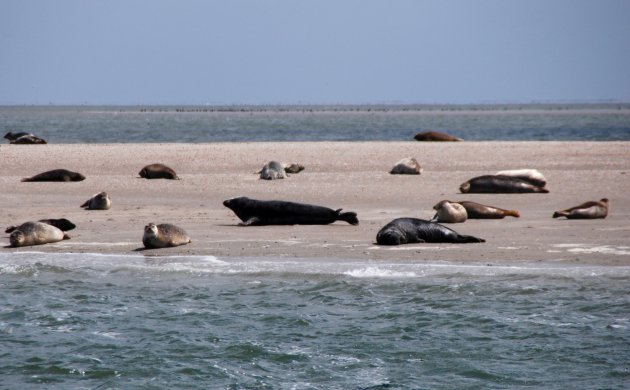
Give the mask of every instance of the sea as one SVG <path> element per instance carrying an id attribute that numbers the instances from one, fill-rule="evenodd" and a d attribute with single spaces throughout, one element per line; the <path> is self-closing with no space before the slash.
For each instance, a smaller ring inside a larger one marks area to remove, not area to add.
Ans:
<path id="1" fill-rule="evenodd" d="M 444 262 L 425 257 L 408 261 L 273 257 L 146 256 L 137 254 L 47 253 L 32 251 L 0 250 L 0 389 L 467 389 L 630 389 L 630 266 L 555 263 L 544 259 L 533 263 L 477 263 L 468 261 Z M 630 104 L 544 105 L 425 106 L 337 106 L 43 107 L 20 106 L 0 107 L 0 122 L 6 131 L 30 131 L 52 143 L 352 141 L 412 141 L 414 133 L 431 129 L 478 141 L 513 140 L 630 140 Z"/>

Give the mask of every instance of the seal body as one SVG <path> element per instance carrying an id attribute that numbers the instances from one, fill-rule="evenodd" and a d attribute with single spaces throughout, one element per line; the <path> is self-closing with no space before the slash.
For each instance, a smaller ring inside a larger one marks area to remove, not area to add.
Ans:
<path id="1" fill-rule="evenodd" d="M 26 222 L 13 231 L 10 236 L 10 246 L 17 247 L 39 245 L 56 242 L 70 238 L 63 231 L 51 225 L 40 222 Z"/>
<path id="2" fill-rule="evenodd" d="M 145 166 L 139 173 L 140 177 L 148 179 L 167 179 L 178 180 L 180 179 L 177 175 L 175 171 L 171 168 L 163 164 L 156 163 Z"/>
<path id="3" fill-rule="evenodd" d="M 65 169 L 55 169 L 38 174 L 29 178 L 25 178 L 20 181 L 25 182 L 42 182 L 46 181 L 53 182 L 63 182 L 80 181 L 85 180 L 85 176 L 77 172 L 70 171 Z"/>
<path id="4" fill-rule="evenodd" d="M 11 144 L 47 144 L 47 142 L 43 139 L 33 135 L 32 134 L 28 134 L 17 138 L 17 139 L 10 141 Z"/>
<path id="5" fill-rule="evenodd" d="M 159 248 L 179 246 L 190 243 L 191 239 L 183 229 L 177 226 L 168 223 L 156 225 L 152 222 L 145 226 L 142 242 L 146 248 Z"/>
<path id="6" fill-rule="evenodd" d="M 292 202 L 273 200 L 268 201 L 251 199 L 246 197 L 239 197 L 224 201 L 223 204 L 230 209 L 241 219 L 244 226 L 255 225 L 320 225 L 330 224 L 338 220 L 344 221 L 356 226 L 359 222 L 356 213 L 352 212 L 341 213 L 341 209 L 335 210 L 326 207 Z"/>
<path id="7" fill-rule="evenodd" d="M 457 203 L 464 207 L 467 213 L 469 219 L 502 219 L 507 216 L 517 217 L 516 218 L 520 217 L 520 213 L 516 210 L 510 210 L 499 208 L 494 206 L 490 206 L 470 201 L 459 201 L 455 203 Z"/>
<path id="8" fill-rule="evenodd" d="M 417 175 L 421 174 L 422 170 L 420 165 L 415 158 L 408 157 L 402 159 L 396 163 L 392 169 L 391 168 L 390 174 L 406 174 Z"/>
<path id="9" fill-rule="evenodd" d="M 76 228 L 76 225 L 67 219 L 62 218 L 60 219 L 44 219 L 37 221 L 39 222 L 48 224 L 57 228 L 63 231 L 68 231 Z M 10 233 L 17 229 L 22 225 L 18 226 L 11 226 L 6 229 L 4 233 Z"/>
<path id="10" fill-rule="evenodd" d="M 264 165 L 260 173 L 260 179 L 269 180 L 283 179 L 287 177 L 287 175 L 283 164 L 277 161 L 270 161 Z"/>
<path id="11" fill-rule="evenodd" d="M 461 138 L 455 137 L 448 134 L 435 131 L 429 131 L 417 133 L 414 137 L 415 140 L 420 141 L 463 141 Z"/>
<path id="12" fill-rule="evenodd" d="M 449 223 L 461 223 L 466 221 L 468 217 L 467 211 L 461 204 L 448 201 L 449 200 L 442 200 L 433 207 L 436 213 L 433 219 L 438 222 Z"/>
<path id="13" fill-rule="evenodd" d="M 380 229 L 376 237 L 377 244 L 382 245 L 397 245 L 413 243 L 474 243 L 485 242 L 484 239 L 466 235 L 462 235 L 440 224 L 416 218 L 399 218 L 393 220 Z"/>
<path id="14" fill-rule="evenodd" d="M 305 169 L 304 165 L 297 163 L 284 163 L 282 164 L 286 173 L 289 173 L 296 174 L 300 172 Z"/>
<path id="15" fill-rule="evenodd" d="M 80 206 L 88 210 L 106 210 L 110 209 L 111 205 L 111 199 L 106 192 L 102 192 L 94 195 L 84 203 Z"/>
<path id="16" fill-rule="evenodd" d="M 12 142 L 16 140 L 21 137 L 26 136 L 35 136 L 31 133 L 23 132 L 17 132 L 15 133 L 11 132 L 7 132 L 3 137 L 11 142 Z"/>
<path id="17" fill-rule="evenodd" d="M 609 207 L 609 201 L 607 198 L 603 198 L 599 201 L 589 201 L 574 207 L 554 212 L 553 218 L 564 217 L 568 219 L 591 219 L 606 218 Z"/>
<path id="18" fill-rule="evenodd" d="M 482 175 L 469 180 L 461 184 L 460 189 L 461 193 L 546 193 L 550 192 L 546 188 L 535 185 L 525 180 L 518 178 L 509 176 L 497 175 Z"/>
<path id="19" fill-rule="evenodd" d="M 527 181 L 537 186 L 542 187 L 546 186 L 547 181 L 543 174 L 539 171 L 535 169 L 518 169 L 516 170 L 506 170 L 497 172 L 496 175 L 508 176 L 513 177 L 519 178 Z"/>

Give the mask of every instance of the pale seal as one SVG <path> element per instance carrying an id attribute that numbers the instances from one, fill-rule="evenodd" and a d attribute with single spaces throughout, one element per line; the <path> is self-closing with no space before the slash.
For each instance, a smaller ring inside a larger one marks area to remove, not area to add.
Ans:
<path id="1" fill-rule="evenodd" d="M 448 223 L 461 223 L 466 221 L 468 217 L 467 210 L 460 204 L 448 201 L 449 200 L 442 200 L 433 207 L 436 213 L 432 220 L 436 220 L 437 222 Z"/>
<path id="2" fill-rule="evenodd" d="M 76 225 L 67 219 L 62 218 L 60 219 L 42 219 L 37 222 L 39 222 L 48 224 L 53 226 L 63 231 L 68 231 L 76 228 Z M 9 226 L 5 231 L 5 233 L 10 233 L 19 228 L 21 225 L 17 226 Z"/>
<path id="3" fill-rule="evenodd" d="M 535 169 L 518 169 L 514 170 L 505 170 L 497 172 L 496 175 L 500 175 L 514 177 L 522 179 L 527 181 L 535 185 L 540 187 L 544 187 L 547 183 L 546 179 L 543 174 L 539 171 Z"/>
<path id="4" fill-rule="evenodd" d="M 359 223 L 356 212 L 347 212 L 341 213 L 341 209 L 334 210 L 326 207 L 292 202 L 273 200 L 268 201 L 251 199 L 244 197 L 239 197 L 223 201 L 223 204 L 234 212 L 241 220 L 243 226 L 256 225 L 294 225 L 298 224 L 305 225 L 324 225 L 340 220 L 356 226 Z"/>
<path id="5" fill-rule="evenodd" d="M 94 195 L 84 203 L 80 207 L 84 208 L 88 210 L 106 210 L 110 209 L 111 205 L 111 199 L 106 192 L 101 192 Z"/>
<path id="6" fill-rule="evenodd" d="M 391 170 L 389 174 L 404 174 L 417 175 L 421 174 L 422 170 L 420 165 L 415 158 L 407 157 L 397 162 Z"/>
<path id="7" fill-rule="evenodd" d="M 568 219 L 590 219 L 607 218 L 609 207 L 609 201 L 607 198 L 603 198 L 598 201 L 589 201 L 574 207 L 563 210 L 555 211 L 552 218 L 565 217 Z"/>
<path id="8" fill-rule="evenodd" d="M 425 132 L 417 133 L 414 137 L 415 140 L 420 141 L 463 141 L 461 138 L 455 137 L 448 134 L 435 131 L 429 131 Z"/>
<path id="9" fill-rule="evenodd" d="M 17 247 L 39 245 L 56 242 L 71 238 L 61 230 L 51 225 L 40 222 L 28 222 L 21 225 L 10 234 L 10 247 Z"/>
<path id="10" fill-rule="evenodd" d="M 457 203 L 464 207 L 467 213 L 469 219 L 502 219 L 507 216 L 511 216 L 516 218 L 520 218 L 520 213 L 516 210 L 512 210 L 502 209 L 494 206 L 490 206 L 470 201 L 457 201 Z"/>
<path id="11" fill-rule="evenodd" d="M 163 164 L 156 163 L 145 166 L 139 173 L 140 177 L 148 179 L 167 179 L 178 180 L 180 179 L 177 175 L 175 171 L 171 168 Z"/>
<path id="12" fill-rule="evenodd" d="M 416 218 L 399 218 L 393 220 L 380 229 L 376 237 L 377 244 L 382 245 L 397 245 L 415 243 L 476 243 L 485 242 L 484 239 L 466 235 L 462 235 L 440 224 Z"/>
<path id="13" fill-rule="evenodd" d="M 192 242 L 190 238 L 184 230 L 184 229 L 174 225 L 166 223 L 157 225 L 153 223 L 150 223 L 145 226 L 142 241 L 146 248 L 157 248 L 172 247 L 187 244 Z"/>
<path id="14" fill-rule="evenodd" d="M 287 176 L 284 166 L 280 162 L 276 161 L 270 161 L 264 165 L 260 173 L 260 179 L 268 180 L 285 179 Z"/>
<path id="15" fill-rule="evenodd" d="M 65 169 L 55 169 L 38 174 L 29 178 L 24 178 L 20 181 L 25 182 L 72 182 L 85 180 L 85 176 L 77 172 L 70 171 Z"/>
<path id="16" fill-rule="evenodd" d="M 485 175 L 473 178 L 461 184 L 460 189 L 461 193 L 546 193 L 550 192 L 546 188 L 535 185 L 525 180 L 514 177 L 498 175 Z"/>

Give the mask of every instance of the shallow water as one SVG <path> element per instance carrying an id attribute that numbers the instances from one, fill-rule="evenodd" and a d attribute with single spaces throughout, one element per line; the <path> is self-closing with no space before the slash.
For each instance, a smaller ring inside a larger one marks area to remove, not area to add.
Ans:
<path id="1" fill-rule="evenodd" d="M 403 106 L 243 106 L 215 107 L 211 106 L 175 107 L 110 107 L 0 106 L 0 119 L 5 131 L 30 131 L 52 143 L 223 142 L 292 141 L 392 141 L 411 140 L 417 132 L 431 130 L 446 132 L 470 141 L 495 140 L 584 140 L 595 141 L 630 140 L 630 104 L 563 105 L 538 104 L 534 105 L 521 105 L 435 106 L 431 105 Z"/>
<path id="2" fill-rule="evenodd" d="M 78 254 L 25 253 L 0 253 L 0 344 L 1 388 L 189 388 L 350 389 L 521 388 L 628 388 L 630 377 L 630 267 L 613 267 L 542 264 L 491 266 L 477 264 L 266 258 L 160 257 Z"/>

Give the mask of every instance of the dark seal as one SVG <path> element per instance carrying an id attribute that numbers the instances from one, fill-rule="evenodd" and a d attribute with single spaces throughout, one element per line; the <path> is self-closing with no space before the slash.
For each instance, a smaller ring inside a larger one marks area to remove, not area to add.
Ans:
<path id="1" fill-rule="evenodd" d="M 549 193 L 548 189 L 533 184 L 525 180 L 518 178 L 509 176 L 497 175 L 483 175 L 471 179 L 461 184 L 460 189 L 461 193 Z"/>
<path id="2" fill-rule="evenodd" d="M 429 131 L 425 132 L 417 133 L 414 137 L 415 140 L 420 141 L 463 141 L 461 138 L 455 137 L 448 134 L 435 131 Z"/>
<path id="3" fill-rule="evenodd" d="M 273 200 L 268 201 L 251 199 L 244 197 L 239 197 L 223 201 L 223 205 L 230 209 L 244 222 L 241 224 L 246 226 L 253 225 L 323 225 L 330 224 L 338 220 L 344 221 L 355 226 L 359 223 L 356 212 L 347 212 L 341 213 L 341 209 L 334 210 L 327 207 L 283 201 Z"/>
<path id="4" fill-rule="evenodd" d="M 139 173 L 140 177 L 148 179 L 167 179 L 178 180 L 180 179 L 177 175 L 175 171 L 171 168 L 163 164 L 156 163 L 145 166 Z"/>
<path id="5" fill-rule="evenodd" d="M 55 169 L 38 174 L 29 178 L 25 178 L 20 181 L 25 182 L 42 182 L 46 181 L 51 182 L 62 182 L 81 181 L 85 179 L 85 176 L 77 172 L 70 171 L 65 169 Z"/>
<path id="6" fill-rule="evenodd" d="M 63 231 L 68 231 L 76 228 L 76 225 L 67 219 L 63 218 L 59 219 L 42 219 L 37 222 L 45 223 L 49 225 L 53 226 Z M 19 226 L 9 226 L 5 231 L 5 233 L 10 233 L 17 229 L 19 229 L 21 225 Z"/>
<path id="7" fill-rule="evenodd" d="M 437 223 L 415 218 L 398 218 L 388 223 L 377 233 L 376 240 L 377 244 L 382 245 L 397 245 L 413 243 L 476 243 L 485 242 L 484 239 L 466 235 L 461 235 L 453 230 Z"/>

